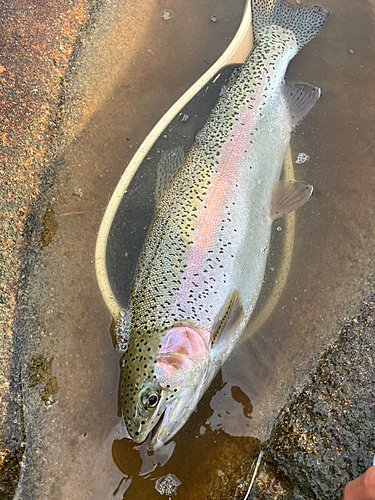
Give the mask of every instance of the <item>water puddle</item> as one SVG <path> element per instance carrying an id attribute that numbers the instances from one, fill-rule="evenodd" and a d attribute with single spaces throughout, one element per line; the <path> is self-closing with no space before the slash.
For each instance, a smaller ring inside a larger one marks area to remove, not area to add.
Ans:
<path id="1" fill-rule="evenodd" d="M 99 290 L 95 270 L 96 237 L 108 202 L 132 156 L 160 117 L 222 55 L 240 24 L 245 1 L 175 2 L 108 3 L 101 20 L 74 64 L 72 90 L 66 100 L 70 118 L 63 123 L 70 131 L 71 141 L 59 158 L 57 185 L 40 211 L 42 232 L 38 241 L 39 252 L 34 266 L 28 270 L 26 291 L 20 303 L 19 353 L 23 395 L 23 415 L 26 443 L 17 499 L 62 499 L 157 498 L 215 499 L 235 491 L 237 478 L 246 474 L 291 388 L 302 383 L 318 352 L 335 336 L 345 315 L 349 315 L 373 285 L 375 233 L 373 157 L 375 112 L 370 105 L 374 98 L 374 6 L 366 0 L 356 2 L 325 0 L 324 4 L 332 13 L 320 35 L 300 52 L 288 69 L 288 81 L 306 81 L 322 88 L 323 96 L 312 112 L 292 134 L 291 151 L 295 178 L 315 185 L 315 195 L 296 215 L 292 226 L 285 219 L 275 222 L 262 297 L 239 348 L 234 351 L 182 430 L 157 453 L 146 452 L 144 445 L 133 445 L 126 437 L 118 411 L 119 355 L 113 348 L 110 332 L 112 318 Z M 174 136 L 186 153 L 231 69 L 227 69 L 184 108 L 147 156 L 124 196 L 109 235 L 106 258 L 108 275 L 117 303 L 126 304 L 139 251 L 153 211 L 156 164 L 162 153 L 174 147 Z M 290 258 L 278 300 L 269 306 L 287 254 Z"/>

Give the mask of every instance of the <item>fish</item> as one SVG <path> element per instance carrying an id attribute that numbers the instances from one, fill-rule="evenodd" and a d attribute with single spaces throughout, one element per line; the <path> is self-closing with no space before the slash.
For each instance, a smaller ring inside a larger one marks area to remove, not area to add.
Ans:
<path id="1" fill-rule="evenodd" d="M 234 73 L 186 157 L 169 162 L 169 167 L 158 173 L 157 201 L 153 218 L 142 248 L 132 286 L 128 307 L 119 314 L 115 329 L 123 354 L 120 379 L 120 403 L 124 423 L 130 439 L 137 443 L 149 440 L 147 449 L 156 450 L 171 439 L 185 424 L 218 371 L 235 347 L 251 317 L 262 286 L 271 236 L 271 227 L 274 220 L 302 206 L 311 196 L 313 187 L 306 183 L 297 181 L 287 183 L 280 181 L 283 161 L 293 128 L 307 115 L 320 97 L 320 88 L 303 83 L 289 83 L 284 78 L 289 62 L 303 46 L 320 33 L 330 12 L 318 6 L 293 6 L 284 0 L 252 0 L 254 47 L 242 67 Z"/>

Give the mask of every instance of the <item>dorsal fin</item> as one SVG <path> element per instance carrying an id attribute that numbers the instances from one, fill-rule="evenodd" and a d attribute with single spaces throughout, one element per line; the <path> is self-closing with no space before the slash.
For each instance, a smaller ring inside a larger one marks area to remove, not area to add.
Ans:
<path id="1" fill-rule="evenodd" d="M 182 147 L 179 146 L 167 151 L 163 151 L 157 166 L 157 179 L 155 191 L 155 200 L 158 201 L 161 195 L 170 181 L 176 173 L 185 160 L 185 155 Z"/>

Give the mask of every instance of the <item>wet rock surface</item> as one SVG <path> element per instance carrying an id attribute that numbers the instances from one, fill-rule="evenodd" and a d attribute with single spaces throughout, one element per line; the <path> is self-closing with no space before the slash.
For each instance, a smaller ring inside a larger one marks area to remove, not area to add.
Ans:
<path id="1" fill-rule="evenodd" d="M 265 444 L 263 466 L 248 498 L 263 500 L 280 499 L 297 500 L 301 499 L 310 500 L 337 500 L 342 498 L 344 486 L 351 480 L 363 473 L 372 463 L 375 447 L 375 366 L 374 361 L 375 339 L 375 294 L 363 304 L 359 314 L 341 328 L 338 340 L 331 345 L 320 358 L 316 368 L 303 388 L 297 388 L 292 397 L 290 402 L 282 411 L 272 431 L 270 440 Z M 233 499 L 245 498 L 249 483 L 248 477 Z"/>
<path id="2" fill-rule="evenodd" d="M 75 0 L 71 2 L 38 2 L 23 0 L 9 2 L 0 0 L 0 21 L 2 29 L 0 72 L 1 127 L 0 136 L 0 372 L 0 498 L 12 498 L 18 482 L 21 461 L 24 453 L 25 439 L 22 411 L 22 396 L 19 385 L 19 367 L 16 353 L 13 324 L 21 288 L 25 285 L 27 270 L 24 265 L 26 253 L 30 251 L 30 236 L 35 227 L 40 227 L 40 212 L 45 204 L 43 194 L 54 180 L 51 162 L 56 148 L 54 143 L 64 95 L 64 82 L 73 58 L 78 36 L 85 27 L 96 4 L 95 0 Z M 49 243 L 58 225 L 53 226 L 50 216 L 48 231 L 46 223 L 41 249 Z"/>

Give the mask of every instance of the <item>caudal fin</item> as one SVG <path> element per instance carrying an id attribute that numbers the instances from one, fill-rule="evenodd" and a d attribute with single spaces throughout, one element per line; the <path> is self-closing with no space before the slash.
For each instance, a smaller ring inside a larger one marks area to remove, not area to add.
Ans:
<path id="1" fill-rule="evenodd" d="M 294 6 L 284 0 L 252 0 L 252 14 L 254 38 L 256 42 L 261 29 L 267 26 L 275 25 L 292 31 L 296 38 L 298 49 L 300 49 L 305 45 L 313 38 L 319 34 L 330 12 L 318 6 Z"/>

